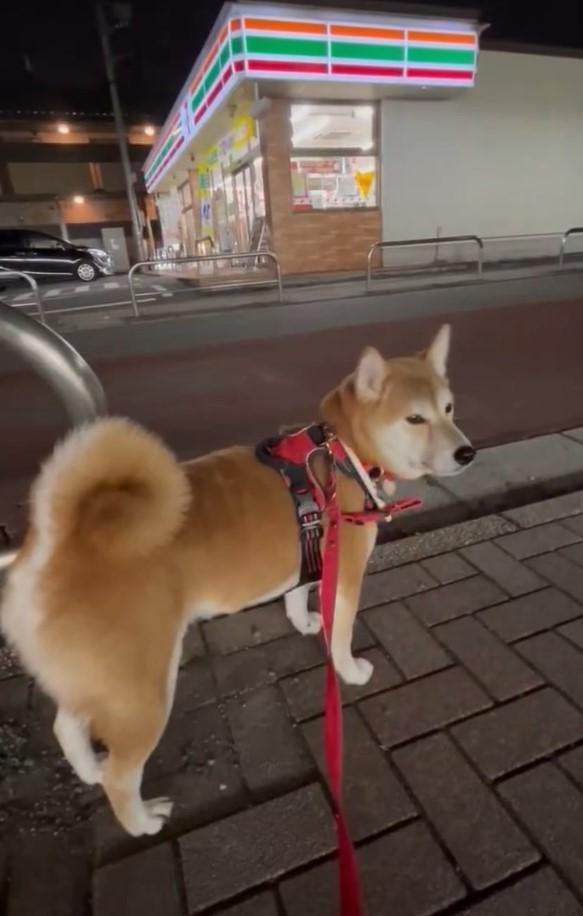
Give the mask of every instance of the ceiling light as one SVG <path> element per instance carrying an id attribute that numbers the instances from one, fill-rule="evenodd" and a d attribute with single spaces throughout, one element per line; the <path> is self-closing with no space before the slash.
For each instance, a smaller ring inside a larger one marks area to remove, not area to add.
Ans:
<path id="1" fill-rule="evenodd" d="M 303 105 L 292 105 L 291 110 L 291 114 L 290 119 L 293 124 L 302 120 L 311 112 L 311 107 L 308 103 Z"/>
<path id="2" fill-rule="evenodd" d="M 143 129 L 144 134 L 148 136 L 154 136 L 155 132 L 155 128 L 151 125 L 145 125 Z"/>
<path id="3" fill-rule="evenodd" d="M 70 133 L 70 126 L 65 123 L 60 123 L 57 125 L 57 129 L 58 133 L 65 135 Z"/>
<path id="4" fill-rule="evenodd" d="M 74 195 L 73 199 L 74 203 L 80 205 L 85 203 L 85 197 L 82 195 L 76 194 L 78 195 Z"/>
<path id="5" fill-rule="evenodd" d="M 327 127 L 331 120 L 330 115 L 322 115 L 318 116 L 314 116 L 307 125 L 301 130 L 294 133 L 292 137 L 292 145 L 295 149 L 302 144 L 302 142 L 309 138 L 316 140 L 318 135 Z"/>

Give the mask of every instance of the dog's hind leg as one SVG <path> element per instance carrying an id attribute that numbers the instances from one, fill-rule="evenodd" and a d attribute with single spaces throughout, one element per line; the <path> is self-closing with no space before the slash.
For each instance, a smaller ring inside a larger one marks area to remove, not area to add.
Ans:
<path id="1" fill-rule="evenodd" d="M 284 595 L 284 599 L 286 614 L 293 626 L 303 635 L 310 635 L 319 633 L 322 625 L 321 615 L 316 612 L 310 612 L 308 609 L 308 601 L 310 586 L 309 584 L 300 586 L 288 592 Z"/>
<path id="2" fill-rule="evenodd" d="M 165 797 L 144 801 L 141 794 L 141 783 L 145 763 L 158 742 L 166 723 L 167 711 L 165 704 L 153 702 L 151 698 L 144 696 L 141 702 L 133 707 L 133 716 L 126 705 L 124 717 L 102 718 L 97 727 L 98 734 L 109 749 L 109 754 L 104 764 L 103 777 L 103 786 L 116 817 L 127 832 L 134 836 L 159 833 L 169 817 L 172 809 L 172 802 Z"/>
<path id="3" fill-rule="evenodd" d="M 92 750 L 87 724 L 82 718 L 60 707 L 57 713 L 54 724 L 54 733 L 66 758 L 81 781 L 87 784 L 92 785 L 101 782 L 102 774 L 101 762 Z"/>

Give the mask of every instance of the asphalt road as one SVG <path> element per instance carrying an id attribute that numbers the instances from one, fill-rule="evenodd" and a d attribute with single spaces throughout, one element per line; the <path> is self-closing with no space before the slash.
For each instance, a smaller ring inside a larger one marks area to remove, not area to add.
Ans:
<path id="1" fill-rule="evenodd" d="M 280 424 L 309 420 L 315 415 L 319 398 L 351 369 L 365 344 L 375 343 L 387 356 L 415 352 L 426 344 L 441 320 L 451 320 L 455 329 L 450 373 L 457 396 L 457 413 L 461 425 L 480 447 L 583 425 L 583 298 L 572 301 L 518 305 L 451 313 L 444 309 L 413 318 L 330 328 L 310 333 L 200 345 L 184 349 L 182 323 L 175 322 L 176 351 L 155 352 L 112 358 L 105 352 L 91 360 L 104 384 L 112 412 L 132 416 L 161 433 L 183 458 L 235 442 L 251 443 L 277 430 Z M 30 373 L 13 371 L 0 375 L 2 406 L 0 413 L 0 479 L 9 493 L 14 479 L 29 477 L 66 423 L 52 395 Z"/>
<path id="2" fill-rule="evenodd" d="M 49 278 L 36 278 L 44 307 L 46 313 L 55 315 L 96 312 L 100 310 L 129 307 L 131 303 L 127 276 L 125 274 L 97 279 L 90 283 L 82 283 L 73 278 L 61 277 L 56 281 Z M 139 301 L 146 303 L 166 303 L 170 304 L 169 300 L 180 299 L 192 293 L 188 287 L 175 280 L 161 276 L 151 277 L 139 275 L 136 279 L 136 293 Z M 36 310 L 34 295 L 24 281 L 4 278 L 0 272 L 0 299 L 10 305 L 34 315 Z"/>

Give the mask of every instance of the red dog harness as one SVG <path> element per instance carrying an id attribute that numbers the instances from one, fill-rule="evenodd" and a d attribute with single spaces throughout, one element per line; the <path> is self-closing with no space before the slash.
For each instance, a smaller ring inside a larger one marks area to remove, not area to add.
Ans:
<path id="1" fill-rule="evenodd" d="M 342 513 L 342 521 L 360 525 L 390 520 L 394 514 L 420 506 L 420 500 L 412 499 L 386 504 L 382 484 L 394 480 L 393 476 L 374 465 L 358 463 L 362 469 L 360 473 L 346 446 L 323 424 L 307 426 L 295 432 L 265 440 L 256 448 L 256 456 L 263 463 L 277 470 L 286 484 L 294 501 L 300 530 L 301 570 L 298 585 L 322 581 L 321 541 L 324 529 L 323 518 L 329 508 L 331 495 L 335 498 L 337 471 L 358 483 L 364 493 L 364 509 L 359 512 Z M 330 478 L 330 489 L 333 493 L 327 492 L 325 485 L 319 482 L 314 473 L 314 460 L 317 455 L 325 458 Z"/>
<path id="2" fill-rule="evenodd" d="M 256 454 L 259 460 L 280 473 L 295 503 L 299 526 L 301 550 L 301 570 L 299 583 L 320 582 L 320 607 L 328 657 L 325 699 L 324 742 L 329 784 L 333 799 L 338 842 L 340 916 L 362 916 L 361 896 L 355 855 L 343 809 L 342 793 L 343 769 L 343 735 L 342 706 L 337 678 L 331 655 L 331 645 L 338 575 L 340 522 L 363 525 L 390 519 L 396 513 L 418 507 L 421 500 L 411 499 L 389 504 L 384 503 L 383 481 L 394 479 L 381 469 L 368 465 L 362 465 L 350 451 L 324 424 L 306 427 L 296 432 L 267 440 L 257 447 Z M 343 512 L 338 505 L 336 482 L 337 471 L 359 483 L 364 494 L 364 509 L 358 512 Z M 325 457 L 329 480 L 322 485 L 314 475 L 313 461 L 317 455 Z M 320 543 L 324 536 L 323 562 Z"/>

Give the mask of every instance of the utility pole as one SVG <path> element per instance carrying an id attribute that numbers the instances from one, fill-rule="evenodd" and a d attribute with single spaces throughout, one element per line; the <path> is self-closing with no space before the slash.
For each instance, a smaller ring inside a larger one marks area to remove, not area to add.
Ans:
<path id="1" fill-rule="evenodd" d="M 110 93 L 119 148 L 127 195 L 132 227 L 132 234 L 138 260 L 142 259 L 143 254 L 142 235 L 129 155 L 126 131 L 118 91 L 115 75 L 115 65 L 110 42 L 110 32 L 103 0 L 97 0 L 96 9 L 98 27 L 102 46 L 104 62 Z"/>

